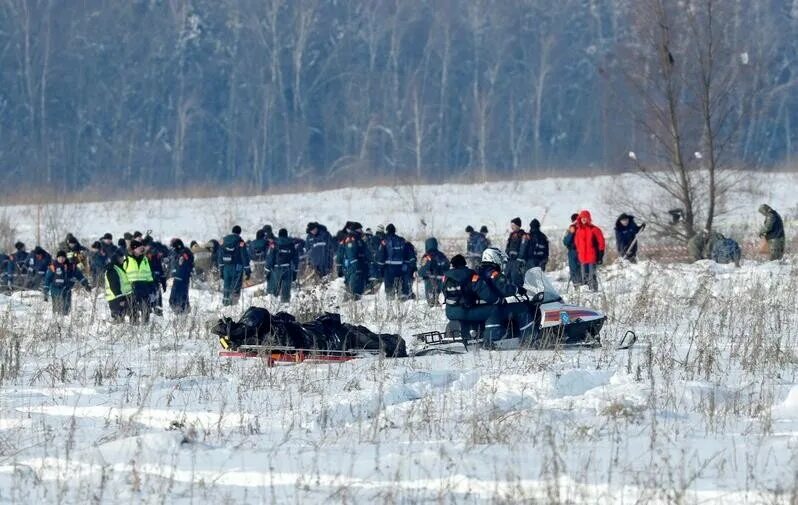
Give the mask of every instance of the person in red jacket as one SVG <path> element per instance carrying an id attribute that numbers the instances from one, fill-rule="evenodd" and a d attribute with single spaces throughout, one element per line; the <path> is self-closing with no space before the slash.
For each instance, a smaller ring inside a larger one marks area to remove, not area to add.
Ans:
<path id="1" fill-rule="evenodd" d="M 579 262 L 581 265 L 583 282 L 588 285 L 592 291 L 597 291 L 598 287 L 598 283 L 596 275 L 596 266 L 602 263 L 605 249 L 605 242 L 603 234 L 600 228 L 592 224 L 592 219 L 589 211 L 584 210 L 579 213 L 574 239 L 574 243 L 578 256 Z"/>

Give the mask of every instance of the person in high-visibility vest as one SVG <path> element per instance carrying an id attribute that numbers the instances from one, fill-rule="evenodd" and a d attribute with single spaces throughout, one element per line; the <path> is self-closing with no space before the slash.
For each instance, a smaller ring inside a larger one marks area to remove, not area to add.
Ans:
<path id="1" fill-rule="evenodd" d="M 123 266 L 126 258 L 124 253 L 120 250 L 112 256 L 112 260 L 105 268 L 105 292 L 111 313 L 112 321 L 116 323 L 124 322 L 126 316 L 129 312 L 133 289 Z"/>
<path id="2" fill-rule="evenodd" d="M 132 287 L 133 292 L 130 313 L 130 319 L 132 323 L 148 323 L 153 300 L 156 295 L 155 291 L 156 287 L 151 267 L 148 259 L 145 254 L 146 250 L 145 245 L 140 241 L 135 239 L 131 242 L 130 253 L 124 260 L 123 268 Z"/>

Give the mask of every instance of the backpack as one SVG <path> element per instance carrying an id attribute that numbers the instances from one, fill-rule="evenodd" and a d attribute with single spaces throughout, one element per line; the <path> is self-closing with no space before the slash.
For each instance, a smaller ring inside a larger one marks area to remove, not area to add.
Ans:
<path id="1" fill-rule="evenodd" d="M 469 308 L 475 304 L 477 298 L 472 286 L 472 276 L 476 273 L 468 268 L 463 274 L 463 279 L 458 279 L 451 275 L 451 271 L 444 276 L 444 282 L 443 293 L 447 305 L 454 305 L 461 306 L 465 308 Z"/>

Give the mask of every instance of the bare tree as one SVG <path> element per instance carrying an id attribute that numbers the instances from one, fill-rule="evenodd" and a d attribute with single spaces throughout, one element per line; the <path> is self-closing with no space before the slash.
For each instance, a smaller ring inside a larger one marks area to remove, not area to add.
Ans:
<path id="1" fill-rule="evenodd" d="M 666 199 L 681 212 L 681 226 L 674 226 L 662 208 L 647 218 L 662 230 L 685 240 L 694 235 L 699 228 L 711 230 L 719 213 L 723 197 L 733 187 L 732 164 L 739 122 L 749 110 L 744 98 L 734 93 L 740 77 L 738 62 L 729 44 L 727 29 L 732 19 L 723 3 L 716 0 L 693 0 L 685 10 L 677 0 L 641 0 L 637 4 L 631 49 L 635 57 L 626 71 L 628 85 L 639 96 L 638 107 L 634 112 L 637 124 L 646 135 L 647 144 L 642 149 L 650 155 L 646 161 L 634 153 L 630 153 L 633 163 L 643 177 L 659 189 Z"/>

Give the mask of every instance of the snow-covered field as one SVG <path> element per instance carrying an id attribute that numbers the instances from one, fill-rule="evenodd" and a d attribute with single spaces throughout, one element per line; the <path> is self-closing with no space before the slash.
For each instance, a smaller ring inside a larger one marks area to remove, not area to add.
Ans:
<path id="1" fill-rule="evenodd" d="M 249 288 L 241 306 L 222 310 L 220 293 L 192 290 L 193 315 L 181 321 L 168 314 L 145 328 L 111 327 L 103 298 L 77 293 L 72 317 L 56 322 L 40 296 L 29 292 L 0 297 L 0 503 L 797 503 L 798 493 L 798 271 L 791 256 L 781 264 L 746 260 L 740 269 L 707 263 L 611 265 L 601 270 L 602 290 L 597 294 L 566 290 L 564 271 L 551 274 L 568 301 L 602 309 L 610 317 L 602 335 L 608 346 L 600 350 L 473 352 L 463 355 L 359 360 L 333 365 L 301 365 L 267 368 L 260 361 L 218 358 L 218 343 L 203 329 L 206 320 L 239 313 L 252 302 L 276 310 L 275 303 Z M 575 208 L 590 206 L 608 226 L 612 210 L 586 190 L 611 181 L 567 181 L 521 182 L 510 196 L 499 196 L 511 183 L 473 187 L 448 186 L 447 197 L 431 201 L 432 188 L 366 190 L 367 199 L 352 191 L 222 201 L 98 204 L 63 208 L 80 237 L 150 227 L 160 236 L 216 236 L 228 226 L 211 218 L 224 212 L 247 228 L 270 220 L 300 229 L 312 218 L 338 225 L 350 217 L 368 224 L 391 220 L 422 235 L 421 218 L 433 231 L 484 223 L 503 230 L 505 220 L 519 213 L 527 219 L 546 211 L 533 200 L 543 191 L 554 195 L 546 219 L 562 223 Z M 387 302 L 381 294 L 356 302 L 343 301 L 341 281 L 296 295 L 288 310 L 306 317 L 324 310 L 341 312 L 344 320 L 405 336 L 445 324 L 442 310 L 417 301 Z M 794 207 L 790 190 L 797 186 L 789 176 L 770 176 L 769 195 L 753 194 L 730 219 L 752 225 L 757 204 L 766 200 L 785 210 Z M 627 352 L 612 349 L 626 330 L 636 331 L 640 343 Z M 22 235 L 31 232 L 21 217 L 32 208 L 5 208 Z M 390 203 L 416 194 L 419 202 Z M 472 200 L 485 194 L 484 209 Z"/>
<path id="2" fill-rule="evenodd" d="M 340 229 L 347 220 L 355 220 L 373 228 L 380 224 L 394 223 L 401 234 L 419 241 L 431 235 L 446 239 L 463 238 L 465 225 L 488 225 L 492 237 L 504 240 L 511 218 L 519 215 L 526 226 L 532 218 L 539 218 L 545 230 L 561 230 L 567 227 L 571 214 L 582 209 L 592 210 L 595 223 L 609 232 L 620 211 L 635 212 L 619 203 L 630 193 L 641 195 L 650 201 L 657 200 L 656 192 L 648 188 L 638 175 L 621 175 L 575 178 L 551 178 L 536 180 L 465 185 L 455 184 L 341 189 L 315 193 L 270 195 L 252 197 L 104 202 L 41 206 L 38 213 L 36 205 L 0 207 L 0 218 L 6 218 L 16 230 L 16 236 L 27 243 L 35 243 L 37 216 L 44 245 L 56 244 L 68 231 L 85 241 L 93 241 L 109 230 L 116 236 L 125 231 L 152 229 L 157 237 L 168 239 L 173 236 L 204 241 L 228 233 L 233 224 L 241 225 L 247 238 L 253 238 L 255 230 L 268 223 L 287 228 L 291 234 L 303 234 L 308 221 L 316 221 L 327 225 L 333 231 Z M 762 220 L 755 211 L 761 203 L 769 203 L 787 217 L 796 213 L 795 189 L 798 185 L 798 173 L 751 173 L 744 176 L 729 199 L 722 222 L 751 224 Z M 662 213 L 669 209 L 667 202 L 662 202 Z"/>

